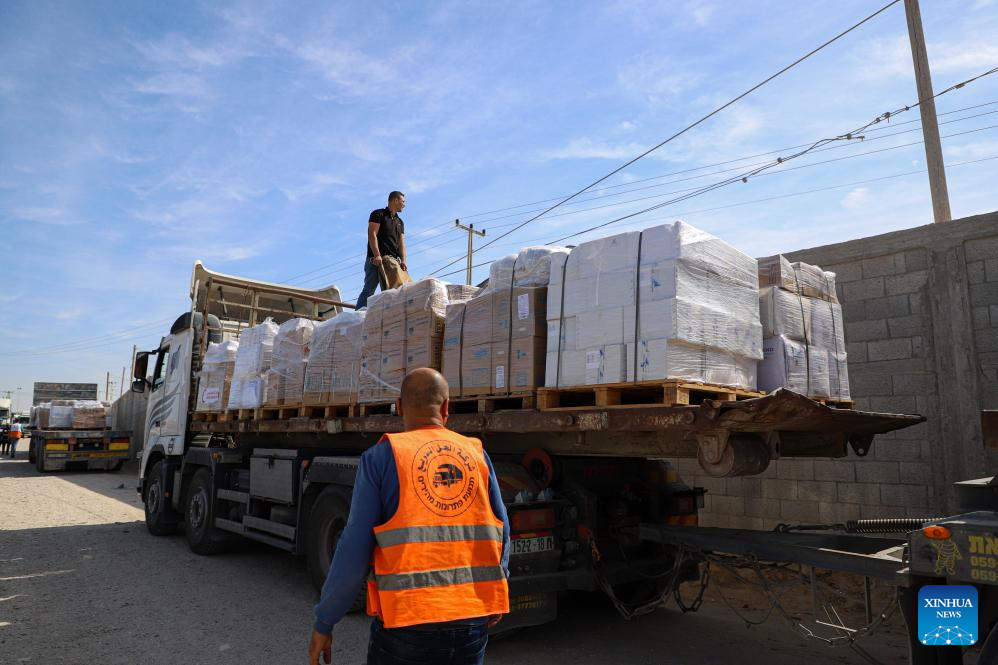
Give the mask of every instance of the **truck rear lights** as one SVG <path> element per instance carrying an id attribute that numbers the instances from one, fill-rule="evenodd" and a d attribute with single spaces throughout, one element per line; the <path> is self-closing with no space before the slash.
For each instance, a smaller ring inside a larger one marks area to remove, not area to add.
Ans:
<path id="1" fill-rule="evenodd" d="M 950 538 L 951 534 L 949 529 L 943 526 L 937 525 L 923 527 L 922 532 L 927 538 L 932 539 L 944 540 Z"/>
<path id="2" fill-rule="evenodd" d="M 114 451 L 121 451 L 128 450 L 129 444 L 127 441 L 123 442 L 116 442 L 112 441 L 109 445 L 109 450 Z"/>
<path id="3" fill-rule="evenodd" d="M 542 508 L 544 509 L 520 510 L 511 513 L 510 518 L 511 528 L 513 532 L 534 531 L 554 528 L 556 521 L 554 508 Z"/>

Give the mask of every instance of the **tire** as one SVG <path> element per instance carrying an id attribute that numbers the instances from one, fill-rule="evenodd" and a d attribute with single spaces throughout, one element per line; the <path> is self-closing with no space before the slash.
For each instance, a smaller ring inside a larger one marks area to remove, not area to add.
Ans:
<path id="1" fill-rule="evenodd" d="M 45 467 L 44 460 L 44 455 L 43 451 L 37 451 L 35 457 L 35 464 L 36 470 L 40 473 L 48 473 L 48 471 Z"/>
<path id="2" fill-rule="evenodd" d="M 190 548 L 194 552 L 201 555 L 212 555 L 221 551 L 225 543 L 214 527 L 214 513 L 211 486 L 211 475 L 209 469 L 201 468 L 193 476 L 185 494 L 184 509 L 185 531 Z"/>
<path id="3" fill-rule="evenodd" d="M 321 591 L 329 570 L 337 543 L 349 516 L 349 499 L 342 490 L 327 486 L 316 499 L 309 514 L 306 527 L 306 554 L 308 570 L 314 587 Z M 350 608 L 351 612 L 361 611 L 366 605 L 366 584 Z"/>
<path id="4" fill-rule="evenodd" d="M 167 500 L 162 482 L 162 461 L 157 461 L 152 467 L 148 476 L 148 481 L 145 491 L 145 520 L 148 532 L 155 536 L 167 536 L 176 533 L 176 524 L 167 519 Z"/>
<path id="5" fill-rule="evenodd" d="M 36 451 L 36 447 L 33 439 L 32 438 L 28 451 L 28 460 L 30 464 L 36 464 L 36 458 L 37 454 Z"/>

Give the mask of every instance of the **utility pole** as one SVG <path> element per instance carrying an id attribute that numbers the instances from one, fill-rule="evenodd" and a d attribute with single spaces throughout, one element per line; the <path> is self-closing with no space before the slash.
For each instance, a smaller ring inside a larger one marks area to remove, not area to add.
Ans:
<path id="1" fill-rule="evenodd" d="M 133 350 L 131 366 L 131 371 L 133 378 L 135 371 L 135 366 L 137 354 L 137 345 L 133 345 Z"/>
<path id="2" fill-rule="evenodd" d="M 473 223 L 467 226 L 461 224 L 458 218 L 455 222 L 456 227 L 467 232 L 468 236 L 466 284 L 470 286 L 472 283 L 472 267 L 473 245 L 473 240 L 474 236 L 484 237 L 486 233 L 485 229 L 480 230 L 476 230 Z"/>
<path id="3" fill-rule="evenodd" d="M 122 395 L 123 391 L 123 387 L 125 384 L 126 376 L 126 372 L 127 368 L 123 366 L 122 370 L 121 381 L 118 387 L 118 398 L 120 399 Z"/>
<path id="4" fill-rule="evenodd" d="M 935 223 L 952 221 L 944 164 L 939 134 L 929 66 L 918 0 L 904 0 L 905 11 L 912 53 L 923 135 L 929 181 Z"/>
<path id="5" fill-rule="evenodd" d="M 110 371 L 107 371 L 106 376 L 105 397 L 105 401 L 109 401 L 111 378 Z"/>

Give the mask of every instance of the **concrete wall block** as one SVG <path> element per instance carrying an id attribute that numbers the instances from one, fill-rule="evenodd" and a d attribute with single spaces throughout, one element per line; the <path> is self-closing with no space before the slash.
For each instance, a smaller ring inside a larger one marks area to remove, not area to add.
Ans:
<path id="1" fill-rule="evenodd" d="M 917 405 L 916 396 L 912 395 L 894 395 L 890 396 L 879 396 L 871 397 L 871 408 L 875 411 L 883 413 L 891 413 L 908 414 L 917 412 Z"/>
<path id="2" fill-rule="evenodd" d="M 885 288 L 884 277 L 877 277 L 873 278 L 865 278 L 859 281 L 846 283 L 842 285 L 842 300 L 847 302 L 851 300 L 866 300 L 872 298 L 880 298 L 886 295 Z"/>
<path id="3" fill-rule="evenodd" d="M 900 506 L 923 509 L 928 507 L 928 499 L 925 485 L 883 485 L 881 488 L 881 500 L 884 505 L 891 506 Z"/>
<path id="4" fill-rule="evenodd" d="M 983 306 L 973 307 L 971 311 L 972 317 L 972 323 L 974 330 L 979 330 L 991 327 L 991 319 L 990 310 L 994 308 L 998 308 L 998 305 L 993 305 L 989 306 Z"/>
<path id="5" fill-rule="evenodd" d="M 898 271 L 894 254 L 862 259 L 862 274 L 864 278 L 876 277 L 896 274 Z M 904 272 L 903 265 L 904 255 L 900 254 L 902 265 L 902 270 L 899 272 Z"/>
<path id="6" fill-rule="evenodd" d="M 966 259 L 968 262 L 975 261 L 983 261 L 991 258 L 998 257 L 998 236 L 991 236 L 993 237 L 982 238 L 966 241 L 964 245 Z"/>
<path id="7" fill-rule="evenodd" d="M 926 320 L 920 315 L 909 315 L 907 316 L 893 317 L 888 320 L 888 327 L 892 338 L 906 337 L 923 335 L 926 327 Z"/>
<path id="8" fill-rule="evenodd" d="M 985 282 L 978 284 L 971 284 L 969 287 L 970 303 L 971 307 L 991 305 L 992 304 L 998 304 L 998 282 Z"/>
<path id="9" fill-rule="evenodd" d="M 722 496 L 718 495 L 715 499 L 712 510 L 717 513 L 732 516 L 745 514 L 744 498 L 739 496 Z"/>
<path id="10" fill-rule="evenodd" d="M 855 261 L 846 263 L 827 265 L 821 266 L 824 270 L 836 273 L 836 284 L 842 284 L 848 282 L 852 282 L 861 280 L 863 276 L 862 271 L 862 261 Z"/>
<path id="11" fill-rule="evenodd" d="M 989 312 L 991 324 L 994 327 L 998 327 L 998 304 L 994 304 L 989 306 Z"/>
<path id="12" fill-rule="evenodd" d="M 846 320 L 845 325 L 845 338 L 853 342 L 887 339 L 892 336 L 888 331 L 887 321 L 883 319 L 878 319 L 874 320 L 868 320 L 852 321 Z"/>
<path id="13" fill-rule="evenodd" d="M 868 317 L 867 312 L 866 305 L 869 301 L 856 300 L 856 301 L 842 303 L 842 309 L 843 319 L 847 324 L 852 321 L 861 321 L 870 318 L 882 318 L 880 317 Z"/>
<path id="14" fill-rule="evenodd" d="M 727 493 L 726 478 L 717 478 L 704 475 L 702 476 L 695 476 L 695 482 L 696 486 L 701 487 L 707 490 L 709 494 L 716 495 L 722 495 Z"/>
<path id="15" fill-rule="evenodd" d="M 984 263 L 985 267 L 985 279 L 989 282 L 994 282 L 998 281 L 998 257 L 994 258 L 986 259 Z"/>
<path id="16" fill-rule="evenodd" d="M 785 500 L 780 502 L 780 517 L 785 520 L 801 522 L 812 522 L 817 520 L 819 512 L 819 504 L 815 501 L 795 501 Z"/>
<path id="17" fill-rule="evenodd" d="M 849 520 L 860 519 L 861 511 L 859 504 L 847 503 L 837 502 L 821 502 L 819 505 L 818 520 L 823 523 L 843 523 Z"/>
<path id="18" fill-rule="evenodd" d="M 913 484 L 926 486 L 932 484 L 933 466 L 931 462 L 908 462 L 902 461 L 900 464 L 900 479 L 903 484 Z"/>
<path id="19" fill-rule="evenodd" d="M 860 505 L 861 519 L 898 518 L 908 516 L 908 508 L 901 506 L 890 506 L 879 504 L 873 505 Z"/>
<path id="20" fill-rule="evenodd" d="M 908 439 L 885 439 L 883 435 L 878 435 L 873 450 L 874 459 L 881 461 L 918 461 L 923 459 L 921 453 L 921 441 Z"/>
<path id="21" fill-rule="evenodd" d="M 910 338 L 901 338 L 895 339 L 872 341 L 867 343 L 868 360 L 873 361 L 894 360 L 912 358 L 912 347 Z"/>
<path id="22" fill-rule="evenodd" d="M 891 376 L 878 372 L 874 372 L 862 371 L 866 368 L 860 365 L 861 369 L 850 372 L 849 381 L 851 394 L 855 397 L 860 396 L 870 396 L 879 395 L 884 396 L 894 394 Z"/>
<path id="23" fill-rule="evenodd" d="M 913 395 L 934 394 L 935 390 L 935 375 L 929 373 L 924 372 L 920 373 L 911 373 L 897 374 L 889 376 L 892 383 L 892 392 L 896 395 Z M 850 375 L 850 382 L 853 380 Z"/>
<path id="24" fill-rule="evenodd" d="M 762 479 L 755 477 L 741 477 L 741 490 L 738 492 L 730 492 L 734 494 L 747 498 L 758 498 L 762 497 Z M 729 489 L 731 486 L 731 482 L 735 478 L 729 478 Z"/>
<path id="25" fill-rule="evenodd" d="M 779 499 L 794 500 L 798 498 L 798 481 L 791 480 L 769 479 L 765 479 L 762 483 L 761 490 L 763 498 L 770 499 Z"/>
<path id="26" fill-rule="evenodd" d="M 776 498 L 746 498 L 744 504 L 745 515 L 749 516 L 773 519 L 778 519 L 780 514 L 780 500 Z"/>
<path id="27" fill-rule="evenodd" d="M 856 461 L 856 473 L 857 481 L 861 483 L 882 483 L 895 484 L 899 483 L 899 463 L 895 461 L 872 461 L 867 458 Z"/>
<path id="28" fill-rule="evenodd" d="M 682 478 L 687 482 L 692 482 L 693 477 L 703 473 L 698 461 L 696 458 L 678 458 L 669 460 Z"/>
<path id="29" fill-rule="evenodd" d="M 904 253 L 905 266 L 905 271 L 911 271 L 927 269 L 927 256 L 925 250 L 913 250 Z"/>
<path id="30" fill-rule="evenodd" d="M 814 480 L 813 461 L 809 460 L 787 459 L 776 460 L 777 468 L 777 478 L 781 479 L 802 480 Z"/>
<path id="31" fill-rule="evenodd" d="M 909 309 L 912 314 L 925 314 L 928 310 L 927 299 L 927 295 L 924 291 L 916 294 L 909 294 L 908 298 L 909 300 Z"/>
<path id="32" fill-rule="evenodd" d="M 865 505 L 874 505 L 879 503 L 880 499 L 880 484 L 876 483 L 841 482 L 837 484 L 837 493 L 838 501 L 842 503 Z"/>
<path id="33" fill-rule="evenodd" d="M 816 481 L 846 481 L 850 482 L 855 481 L 855 462 L 849 460 L 844 459 L 840 460 L 814 460 L 814 473 Z"/>
<path id="34" fill-rule="evenodd" d="M 801 500 L 824 502 L 833 502 L 837 500 L 836 483 L 831 481 L 800 481 L 798 484 L 798 495 Z"/>
<path id="35" fill-rule="evenodd" d="M 985 282 L 986 278 L 986 271 L 983 259 L 978 261 L 967 262 L 966 266 L 968 277 L 968 282 L 971 284 L 977 284 Z"/>
<path id="36" fill-rule="evenodd" d="M 978 353 L 989 353 L 998 352 L 998 328 L 988 328 L 974 331 L 974 344 L 975 348 Z"/>
<path id="37" fill-rule="evenodd" d="M 886 318 L 909 315 L 911 312 L 909 299 L 910 295 L 904 294 L 871 299 L 857 302 L 865 304 L 865 318 L 869 319 Z"/>
<path id="38" fill-rule="evenodd" d="M 780 520 L 772 520 L 760 517 L 739 516 L 730 518 L 730 526 L 733 528 L 768 531 L 772 530 Z"/>
<path id="39" fill-rule="evenodd" d="M 846 342 L 846 349 L 848 357 L 848 362 L 850 370 L 857 364 L 868 362 L 868 355 L 866 342 Z"/>
<path id="40" fill-rule="evenodd" d="M 909 294 L 919 292 L 926 286 L 928 279 L 928 274 L 927 270 L 909 272 L 904 274 L 885 277 L 885 289 L 886 295 L 890 295 Z"/>

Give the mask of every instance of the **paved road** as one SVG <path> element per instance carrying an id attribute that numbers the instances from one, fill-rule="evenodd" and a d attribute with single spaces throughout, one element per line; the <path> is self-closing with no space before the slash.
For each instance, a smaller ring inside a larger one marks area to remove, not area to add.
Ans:
<path id="1" fill-rule="evenodd" d="M 301 559 L 251 543 L 215 558 L 192 555 L 182 537 L 154 538 L 145 530 L 133 472 L 37 474 L 20 452 L 18 461 L 0 461 L 0 663 L 140 665 L 303 663 L 314 595 Z M 824 665 L 865 662 L 857 653 L 803 641 L 777 620 L 749 631 L 725 608 L 710 602 L 697 614 L 682 614 L 671 607 L 627 623 L 602 602 L 566 604 L 558 621 L 492 642 L 487 662 L 492 665 L 555 664 L 715 664 Z M 334 636 L 334 663 L 364 663 L 368 619 L 351 615 L 338 627 Z M 869 647 L 884 663 L 904 663 L 897 630 Z"/>

